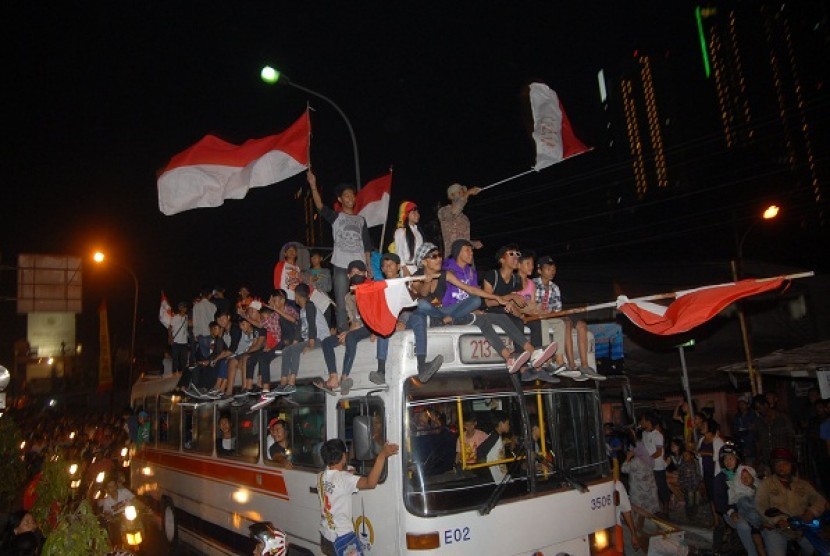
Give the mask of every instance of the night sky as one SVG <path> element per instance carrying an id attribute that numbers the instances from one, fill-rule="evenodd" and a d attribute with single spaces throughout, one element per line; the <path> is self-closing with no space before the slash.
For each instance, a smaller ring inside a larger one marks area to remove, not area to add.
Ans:
<path id="1" fill-rule="evenodd" d="M 139 337 L 162 342 L 165 336 L 155 317 L 162 288 L 174 302 L 192 298 L 199 288 L 222 284 L 232 293 L 244 283 L 265 294 L 280 244 L 304 237 L 301 205 L 293 196 L 306 182 L 302 174 L 213 209 L 194 210 L 167 217 L 159 212 L 155 179 L 170 157 L 210 132 L 234 143 L 279 132 L 299 117 L 309 99 L 314 109 L 311 160 L 324 191 L 354 177 L 351 146 L 345 124 L 331 107 L 291 87 L 264 85 L 258 70 L 268 62 L 297 82 L 331 97 L 350 118 L 357 137 L 363 182 L 379 176 L 394 165 L 393 212 L 404 198 L 418 202 L 426 222 L 452 182 L 481 186 L 529 169 L 534 161 L 525 86 L 538 79 L 558 92 L 579 137 L 598 150 L 481 195 L 469 204 L 474 236 L 486 243 L 477 260 L 486 268 L 496 247 L 510 241 L 555 255 L 560 262 L 577 264 L 647 257 L 649 262 L 664 258 L 671 245 L 689 246 L 688 259 L 712 257 L 696 240 L 700 231 L 715 232 L 724 216 L 697 204 L 723 198 L 719 192 L 704 200 L 685 197 L 697 176 L 691 171 L 673 193 L 638 201 L 618 169 L 605 155 L 606 121 L 599 98 L 595 73 L 601 68 L 613 68 L 637 50 L 656 54 L 671 63 L 674 101 L 686 123 L 683 141 L 712 141 L 716 105 L 704 79 L 691 2 L 638 1 L 444 3 L 380 2 L 37 2 L 14 0 L 5 4 L 0 42 L 3 54 L 4 197 L 1 206 L 0 264 L 14 267 L 18 253 L 58 253 L 85 256 L 98 247 L 134 270 L 141 284 Z M 132 282 L 122 271 L 84 265 L 84 314 L 79 317 L 79 335 L 96 330 L 95 310 L 103 296 L 110 299 L 113 333 L 124 342 L 131 318 Z M 5 359 L 13 340 L 25 334 L 25 320 L 8 301 L 1 303 L 0 354 Z M 761 197 L 728 202 L 740 225 L 746 224 L 745 212 Z M 0 296 L 14 297 L 14 271 L 0 272 Z M 637 218 L 629 239 L 615 235 L 615 221 Z M 816 248 L 795 222 L 791 241 Z M 787 248 L 788 263 L 813 264 Z M 707 177 L 709 185 L 731 179 L 723 173 Z M 678 225 L 669 225 L 665 215 L 676 211 Z M 665 232 L 671 241 L 653 244 Z"/>

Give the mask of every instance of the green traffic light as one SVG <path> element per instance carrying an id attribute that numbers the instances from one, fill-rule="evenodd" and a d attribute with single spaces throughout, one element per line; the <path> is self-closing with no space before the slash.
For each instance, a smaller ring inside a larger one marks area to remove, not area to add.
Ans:
<path id="1" fill-rule="evenodd" d="M 277 83 L 280 77 L 280 72 L 274 68 L 270 66 L 265 66 L 261 71 L 261 78 L 264 82 L 269 84 L 273 84 Z"/>

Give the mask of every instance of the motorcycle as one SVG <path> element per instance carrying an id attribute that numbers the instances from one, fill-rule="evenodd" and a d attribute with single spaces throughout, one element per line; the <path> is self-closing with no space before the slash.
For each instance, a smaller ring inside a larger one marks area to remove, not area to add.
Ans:
<path id="1" fill-rule="evenodd" d="M 803 520 L 799 517 L 786 514 L 777 508 L 770 508 L 765 511 L 765 516 L 771 518 L 781 517 L 786 518 L 788 529 L 799 532 L 814 548 L 817 554 L 821 556 L 830 556 L 830 539 L 826 538 L 826 535 L 822 535 L 822 527 L 830 522 L 830 511 L 826 511 L 820 516 L 808 522 Z M 796 545 L 794 554 L 801 554 L 800 550 Z M 791 540 L 790 545 L 795 544 Z"/>

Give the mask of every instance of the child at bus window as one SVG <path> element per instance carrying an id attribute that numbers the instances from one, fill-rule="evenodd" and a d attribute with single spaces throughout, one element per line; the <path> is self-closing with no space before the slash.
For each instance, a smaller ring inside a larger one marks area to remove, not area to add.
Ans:
<path id="1" fill-rule="evenodd" d="M 220 433 L 216 440 L 216 449 L 217 455 L 223 456 L 236 455 L 236 439 L 232 434 L 230 416 L 224 415 L 220 417 L 218 424 Z"/>
<path id="2" fill-rule="evenodd" d="M 462 463 L 462 440 L 464 444 L 465 464 L 475 464 L 477 457 L 477 448 L 487 439 L 488 435 L 477 428 L 477 419 L 473 413 L 464 414 L 463 423 L 463 434 L 459 436 L 456 447 L 456 463 Z"/>
<path id="3" fill-rule="evenodd" d="M 347 450 L 344 442 L 338 438 L 325 442 L 321 449 L 321 454 L 327 468 L 318 475 L 318 490 L 321 506 L 321 551 L 327 556 L 345 553 L 346 546 L 354 547 L 350 554 L 363 555 L 361 544 L 355 533 L 353 524 L 351 495 L 361 490 L 374 489 L 377 485 L 384 468 L 387 458 L 398 453 L 398 445 L 388 443 L 384 444 L 368 476 L 362 477 L 347 471 Z"/>
<path id="4" fill-rule="evenodd" d="M 269 459 L 281 466 L 288 468 L 292 467 L 290 443 L 288 436 L 288 426 L 285 420 L 274 417 L 269 422 L 269 434 L 266 444 L 266 449 Z"/>

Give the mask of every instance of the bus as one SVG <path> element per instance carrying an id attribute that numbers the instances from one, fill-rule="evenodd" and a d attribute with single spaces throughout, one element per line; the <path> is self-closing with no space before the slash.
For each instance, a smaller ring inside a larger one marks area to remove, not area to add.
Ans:
<path id="1" fill-rule="evenodd" d="M 377 488 L 353 495 L 354 527 L 368 554 L 451 555 L 473 554 L 516 555 L 600 554 L 607 550 L 615 520 L 614 486 L 602 432 L 601 383 L 572 381 L 524 383 L 507 372 L 503 361 L 474 326 L 451 326 L 429 329 L 428 358 L 443 355 L 443 368 L 426 385 L 418 382 L 412 332 L 398 332 L 390 339 L 384 387 L 372 383 L 367 376 L 377 368 L 375 344 L 369 341 L 360 342 L 352 374 L 355 386 L 345 397 L 315 388 L 311 380 L 328 377 L 320 349 L 303 354 L 296 392 L 254 412 L 249 402 L 228 401 L 192 403 L 170 394 L 176 378 L 138 381 L 131 392 L 134 407 L 147 411 L 153 425 L 152 438 L 131 460 L 131 486 L 160 512 L 164 536 L 172 546 L 181 540 L 207 554 L 250 554 L 249 524 L 267 520 L 286 533 L 292 555 L 320 554 L 318 474 L 323 469 L 319 449 L 325 439 L 340 438 L 346 442 L 354 472 L 367 475 L 383 442 L 398 443 L 401 453 L 389 459 Z M 501 453 L 478 459 L 460 438 L 465 420 L 486 434 L 495 428 L 495 416 L 510 419 Z M 269 423 L 284 422 L 288 445 L 284 456 L 271 460 Z M 217 452 L 218 422 L 223 417 L 230 420 L 234 449 Z"/>

